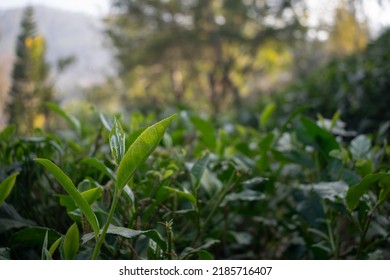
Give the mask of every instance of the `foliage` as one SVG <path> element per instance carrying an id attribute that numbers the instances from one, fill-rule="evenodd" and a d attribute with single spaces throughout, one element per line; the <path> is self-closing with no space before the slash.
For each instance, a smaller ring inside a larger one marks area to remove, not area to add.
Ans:
<path id="1" fill-rule="evenodd" d="M 225 118 L 206 119 L 190 111 L 180 111 L 177 118 L 170 117 L 153 124 L 153 118 L 136 114 L 130 115 L 130 121 L 100 115 L 100 123 L 89 128 L 90 124 L 77 121 L 79 127 L 73 125 L 76 119 L 57 107 L 54 112 L 69 121 L 69 130 L 52 133 L 37 132 L 36 138 L 19 138 L 10 126 L 0 133 L 1 186 L 9 185 L 10 179 L 18 175 L 13 189 L 0 208 L 0 243 L 2 258 L 11 259 L 228 259 L 351 259 L 390 258 L 389 241 L 390 224 L 387 217 L 390 206 L 389 161 L 390 151 L 385 141 L 379 141 L 363 134 L 352 137 L 339 125 L 340 121 L 338 113 L 330 120 L 319 117 L 316 121 L 302 114 L 303 108 L 293 112 L 282 125 L 272 128 L 268 125 L 274 121 L 275 104 L 271 104 L 258 118 L 260 128 L 245 126 Z"/>
<path id="2" fill-rule="evenodd" d="M 388 30 L 381 35 L 378 39 L 370 44 L 364 52 L 348 56 L 342 59 L 334 60 L 326 66 L 318 69 L 309 75 L 302 81 L 295 82 L 289 87 L 281 92 L 276 99 L 279 98 L 279 107 L 283 112 L 279 111 L 279 115 L 284 115 L 300 104 L 308 104 L 310 107 L 310 113 L 313 117 L 319 112 L 328 117 L 338 110 L 341 112 L 341 118 L 348 124 L 350 128 L 356 130 L 360 133 L 370 133 L 380 130 L 386 130 L 390 117 L 390 113 L 388 109 L 388 104 L 390 104 L 390 97 L 389 93 L 390 87 L 390 81 L 388 65 L 390 64 L 389 57 L 388 46 L 390 38 L 390 31 Z"/>

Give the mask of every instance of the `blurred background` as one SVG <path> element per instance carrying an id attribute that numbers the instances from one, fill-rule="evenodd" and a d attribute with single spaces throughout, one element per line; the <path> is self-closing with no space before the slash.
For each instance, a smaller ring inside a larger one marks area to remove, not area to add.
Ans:
<path id="1" fill-rule="evenodd" d="M 333 0 L 329 1 L 309 0 L 212 0 L 127 0 L 53 1 L 45 0 L 25 1 L 3 0 L 0 4 L 0 129 L 9 123 L 14 124 L 21 135 L 30 135 L 36 129 L 53 127 L 55 122 L 50 120 L 45 102 L 56 102 L 68 111 L 86 121 L 96 111 L 114 114 L 130 114 L 134 112 L 163 112 L 169 108 L 194 110 L 213 116 L 226 114 L 243 123 L 252 123 L 264 108 L 273 109 L 281 118 L 303 104 L 308 105 L 308 113 L 314 115 L 320 113 L 329 119 L 337 110 L 350 128 L 359 132 L 374 131 L 389 120 L 390 88 L 389 50 L 390 0 Z"/>

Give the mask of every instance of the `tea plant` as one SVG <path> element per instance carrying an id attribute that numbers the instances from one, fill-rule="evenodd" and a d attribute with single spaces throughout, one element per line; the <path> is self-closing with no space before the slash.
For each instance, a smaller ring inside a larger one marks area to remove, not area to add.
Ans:
<path id="1" fill-rule="evenodd" d="M 390 191 L 389 150 L 382 130 L 376 135 L 359 135 L 346 129 L 337 112 L 331 121 L 320 116 L 314 120 L 303 115 L 304 108 L 297 109 L 279 126 L 271 126 L 275 104 L 271 104 L 260 114 L 258 127 L 243 126 L 225 118 L 210 120 L 186 111 L 180 112 L 178 117 L 172 116 L 146 127 L 153 119 L 135 113 L 127 126 L 118 117 L 113 119 L 101 114 L 99 127 L 93 130 L 51 103 L 50 108 L 64 119 L 72 129 L 67 132 L 46 133 L 37 130 L 39 137 L 23 139 L 15 136 L 10 127 L 1 132 L 1 174 L 0 201 L 4 201 L 0 209 L 0 257 L 7 259 L 98 259 L 355 259 L 369 259 L 390 258 L 389 235 L 390 229 L 388 196 Z M 28 203 L 29 196 L 35 204 Z"/>

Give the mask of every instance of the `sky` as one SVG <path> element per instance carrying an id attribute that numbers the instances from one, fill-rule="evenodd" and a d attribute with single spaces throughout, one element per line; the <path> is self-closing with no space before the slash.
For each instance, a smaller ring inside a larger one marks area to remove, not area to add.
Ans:
<path id="1" fill-rule="evenodd" d="M 34 5 L 41 5 L 53 7 L 77 12 L 81 12 L 96 16 L 100 16 L 104 15 L 108 13 L 110 4 L 110 0 L 0 0 L 0 9 L 7 9 L 12 8 L 23 7 L 29 4 Z"/>
<path id="2" fill-rule="evenodd" d="M 0 10 L 4 9 L 20 7 L 24 7 L 29 4 L 36 5 L 43 5 L 72 11 L 81 12 L 96 16 L 104 16 L 109 12 L 111 0 L 0 0 Z M 384 26 L 390 26 L 390 1 L 382 1 L 385 5 L 381 7 L 378 6 L 378 0 L 366 0 L 364 8 L 366 16 L 368 16 L 370 26 L 375 33 L 375 29 L 379 29 Z M 335 7 L 340 0 L 307 0 L 309 8 L 317 15 L 327 15 L 331 9 L 330 7 Z M 318 17 L 314 16 L 314 23 Z"/>

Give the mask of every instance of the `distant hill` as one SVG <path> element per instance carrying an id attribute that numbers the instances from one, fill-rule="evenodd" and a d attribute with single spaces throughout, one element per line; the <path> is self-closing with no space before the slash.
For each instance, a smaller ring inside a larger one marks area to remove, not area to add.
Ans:
<path id="1" fill-rule="evenodd" d="M 105 75 L 112 73 L 114 68 L 110 58 L 109 52 L 104 46 L 103 24 L 100 19 L 86 14 L 71 12 L 40 6 L 34 6 L 35 18 L 37 22 L 39 33 L 45 37 L 47 44 L 47 51 L 46 58 L 52 66 L 53 79 L 62 97 L 66 99 L 77 93 L 76 89 L 80 87 L 86 87 L 101 82 Z M 10 9 L 8 10 L 0 10 L 0 57 L 1 73 L 6 77 L 0 77 L 0 81 L 5 80 L 9 84 L 10 75 L 12 68 L 15 48 L 14 47 L 19 30 L 23 9 Z M 67 56 L 74 56 L 77 60 L 67 70 L 59 75 L 55 74 L 54 67 L 57 60 Z"/>

